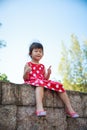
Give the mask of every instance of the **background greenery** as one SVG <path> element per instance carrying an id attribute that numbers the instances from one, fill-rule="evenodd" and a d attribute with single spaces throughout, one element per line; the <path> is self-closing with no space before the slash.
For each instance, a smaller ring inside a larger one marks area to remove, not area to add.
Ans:
<path id="1" fill-rule="evenodd" d="M 65 45 L 63 41 L 62 43 L 62 45 L 61 58 L 60 63 L 58 69 L 59 72 L 62 77 L 62 81 L 66 89 L 79 91 L 86 92 L 87 92 L 87 40 L 81 42 L 81 43 L 79 42 L 77 37 L 76 36 L 72 34 L 71 37 L 71 41 L 69 49 L 68 47 L 67 49 Z"/>

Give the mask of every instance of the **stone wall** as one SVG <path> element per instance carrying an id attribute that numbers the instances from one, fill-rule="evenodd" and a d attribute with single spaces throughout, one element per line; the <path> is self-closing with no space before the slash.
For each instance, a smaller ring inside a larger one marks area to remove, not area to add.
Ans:
<path id="1" fill-rule="evenodd" d="M 45 92 L 44 100 L 43 101 L 45 110 L 47 111 L 47 116 L 45 117 L 37 117 L 35 114 L 35 91 L 34 87 L 28 85 L 22 84 L 16 84 L 10 83 L 0 82 L 0 130 L 87 130 L 87 93 L 83 93 L 71 91 L 67 91 L 68 94 L 72 105 L 76 112 L 77 111 L 79 113 L 80 117 L 76 119 L 68 118 L 65 113 L 64 109 L 64 105 L 63 103 L 58 96 L 57 93 L 46 89 Z"/>

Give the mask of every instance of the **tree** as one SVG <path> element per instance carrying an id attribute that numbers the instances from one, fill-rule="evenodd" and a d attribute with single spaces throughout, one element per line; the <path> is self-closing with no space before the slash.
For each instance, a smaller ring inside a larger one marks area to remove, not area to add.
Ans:
<path id="1" fill-rule="evenodd" d="M 1 74 L 0 72 L 0 80 L 3 81 L 9 82 L 8 78 L 6 74 Z M 6 43 L 5 40 L 0 40 L 0 49 L 4 47 L 6 47 Z M 0 23 L 0 26 L 2 26 L 2 23 Z"/>
<path id="2" fill-rule="evenodd" d="M 0 48 L 6 47 L 6 42 L 4 40 L 0 40 Z"/>
<path id="3" fill-rule="evenodd" d="M 4 81 L 9 82 L 8 78 L 6 74 L 1 74 L 0 72 L 0 81 Z"/>
<path id="4" fill-rule="evenodd" d="M 82 61 L 83 73 L 82 71 L 83 79 L 83 84 L 85 88 L 87 84 L 87 41 L 86 39 L 83 43 L 82 50 L 82 57 L 83 61 L 82 59 L 83 63 Z"/>
<path id="5" fill-rule="evenodd" d="M 77 83 L 81 84 L 82 82 L 82 55 L 81 57 L 82 53 L 81 48 L 78 40 L 76 36 L 72 35 L 71 38 L 72 42 L 71 47 L 69 51 L 70 59 L 71 64 L 70 65 L 71 71 L 70 78 L 72 75 L 72 80 L 70 81 L 76 84 Z"/>
<path id="6" fill-rule="evenodd" d="M 60 75 L 62 76 L 62 80 L 64 85 L 67 86 L 67 89 L 73 89 L 68 85 L 69 83 L 68 77 L 70 73 L 70 63 L 68 59 L 68 51 L 63 42 L 62 41 L 61 47 L 62 45 L 61 58 L 58 70 L 59 70 Z"/>
<path id="7" fill-rule="evenodd" d="M 62 80 L 64 85 L 67 86 L 68 89 L 74 90 L 87 91 L 87 77 L 86 79 L 87 75 L 87 41 L 83 42 L 85 43 L 81 45 L 80 44 L 76 36 L 75 35 L 71 35 L 71 45 L 69 49 L 67 49 L 67 52 L 65 47 L 62 47 L 63 50 L 62 53 L 61 61 L 59 65 L 59 71 L 62 76 Z M 70 86 L 72 87 L 69 87 Z"/>
<path id="8" fill-rule="evenodd" d="M 5 47 L 6 47 L 6 43 L 5 40 L 0 40 L 0 48 Z M 2 23 L 0 23 L 0 26 L 2 26 Z"/>

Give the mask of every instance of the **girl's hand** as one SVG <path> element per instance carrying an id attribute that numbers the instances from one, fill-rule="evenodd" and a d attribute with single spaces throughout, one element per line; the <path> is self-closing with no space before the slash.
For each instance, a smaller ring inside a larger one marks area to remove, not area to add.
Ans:
<path id="1" fill-rule="evenodd" d="M 27 74 L 30 73 L 31 69 L 32 71 L 31 65 L 30 67 L 27 63 L 24 68 L 24 70 L 23 79 L 26 80 L 27 78 Z M 29 77 L 28 76 L 28 78 L 29 78 Z"/>
<path id="2" fill-rule="evenodd" d="M 25 70 L 25 74 L 26 73 L 31 71 L 31 66 L 26 65 L 24 69 Z"/>
<path id="3" fill-rule="evenodd" d="M 51 72 L 51 66 L 49 66 L 49 69 L 48 67 L 47 71 L 50 76 Z"/>
<path id="4" fill-rule="evenodd" d="M 51 66 L 49 66 L 48 70 L 47 68 L 47 74 L 45 69 L 45 78 L 47 81 L 50 77 L 51 71 Z"/>

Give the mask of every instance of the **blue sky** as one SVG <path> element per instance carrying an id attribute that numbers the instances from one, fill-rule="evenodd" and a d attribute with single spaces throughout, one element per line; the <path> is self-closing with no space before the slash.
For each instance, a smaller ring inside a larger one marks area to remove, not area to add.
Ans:
<path id="1" fill-rule="evenodd" d="M 31 0 L 0 0 L 0 21 L 2 24 L 2 26 L 0 26 L 0 40 L 5 40 L 7 43 L 7 47 L 0 49 L 0 72 L 3 73 L 7 74 L 8 78 L 11 82 L 18 83 L 23 83 L 23 79 L 22 78 L 24 66 L 26 62 L 30 60 L 28 56 L 28 49 L 31 42 L 35 41 L 39 41 L 43 44 L 44 48 L 44 56 L 41 62 L 45 64 L 48 68 L 51 64 L 52 66 L 52 74 L 51 78 L 56 78 L 56 79 L 60 78 L 59 74 L 58 73 L 58 64 L 60 59 L 61 45 L 61 41 L 64 41 L 66 44 L 66 48 L 70 43 L 70 35 L 74 33 L 77 37 L 78 37 L 79 41 L 86 39 L 87 39 L 87 0 Z"/>

